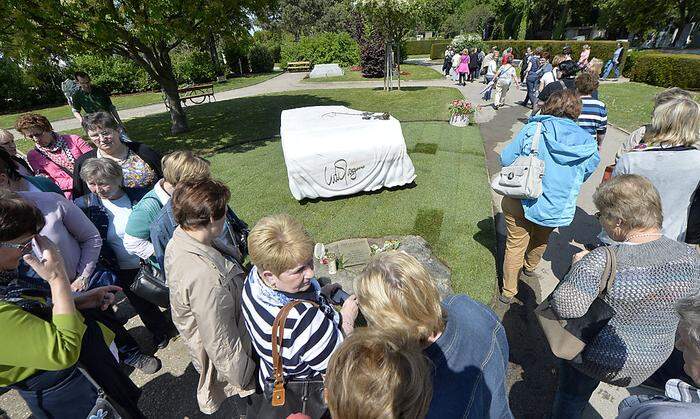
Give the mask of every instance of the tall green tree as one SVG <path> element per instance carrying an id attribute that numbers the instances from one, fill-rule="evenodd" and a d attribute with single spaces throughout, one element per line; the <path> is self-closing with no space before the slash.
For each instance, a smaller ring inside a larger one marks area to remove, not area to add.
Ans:
<path id="1" fill-rule="evenodd" d="M 281 30 L 292 34 L 297 42 L 303 36 L 324 32 L 347 31 L 351 17 L 351 8 L 350 0 L 279 0 L 278 5 L 272 18 L 271 29 Z"/>
<path id="2" fill-rule="evenodd" d="M 643 1 L 629 0 L 596 0 L 596 4 L 602 12 L 601 20 L 602 26 L 622 24 L 631 33 L 641 33 L 653 29 L 661 29 L 670 23 L 681 29 L 686 24 L 700 18 L 700 0 L 647 0 Z"/>
<path id="3" fill-rule="evenodd" d="M 5 3 L 5 10 L 0 16 L 0 24 L 5 30 L 0 34 L 3 38 L 0 43 L 5 53 L 19 55 L 32 51 L 64 57 L 70 54 L 87 52 L 126 57 L 141 66 L 162 87 L 170 112 L 172 133 L 180 133 L 188 130 L 187 118 L 181 104 L 170 55 L 171 51 L 183 42 L 198 42 L 205 36 L 216 36 L 248 26 L 252 16 L 267 10 L 273 0 L 15 0 Z"/>

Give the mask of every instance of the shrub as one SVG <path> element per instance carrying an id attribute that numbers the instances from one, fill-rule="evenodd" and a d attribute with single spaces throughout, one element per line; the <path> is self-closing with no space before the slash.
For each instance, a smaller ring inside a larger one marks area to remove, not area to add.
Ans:
<path id="1" fill-rule="evenodd" d="M 8 58 L 2 57 L 0 60 L 0 111 L 5 111 L 19 109 L 28 106 L 28 102 L 29 98 L 27 89 L 24 83 L 22 71 L 16 63 Z"/>
<path id="2" fill-rule="evenodd" d="M 269 50 L 266 46 L 262 45 L 254 45 L 250 50 L 248 56 L 249 61 L 251 69 L 253 73 L 260 73 L 271 72 L 274 67 L 274 62 L 273 57 Z"/>
<path id="3" fill-rule="evenodd" d="M 442 39 L 431 39 L 429 40 L 406 40 L 405 42 L 406 50 L 408 55 L 427 55 L 431 53 L 431 47 L 433 43 L 438 42 L 450 42 L 450 40 Z"/>
<path id="4" fill-rule="evenodd" d="M 686 89 L 696 89 L 700 88 L 700 56 L 689 54 L 669 54 L 657 52 L 641 52 L 633 54 L 632 63 L 631 67 L 625 69 L 628 75 L 632 81 L 645 83 L 662 87 L 678 87 Z"/>
<path id="5" fill-rule="evenodd" d="M 224 41 L 224 48 L 223 50 L 227 65 L 231 73 L 238 74 L 245 74 L 250 72 L 250 67 L 248 59 L 248 53 L 252 45 L 248 37 L 244 39 L 229 39 Z"/>
<path id="6" fill-rule="evenodd" d="M 282 67 L 286 67 L 287 62 L 302 61 L 308 61 L 314 64 L 336 63 L 342 66 L 348 66 L 357 65 L 360 61 L 359 47 L 356 41 L 348 34 L 343 32 L 337 33 L 324 32 L 313 36 L 303 37 L 297 43 L 287 39 L 282 45 L 280 62 Z"/>
<path id="7" fill-rule="evenodd" d="M 72 57 L 72 62 L 70 67 L 71 71 L 82 71 L 87 73 L 94 84 L 99 86 L 114 94 L 132 93 L 142 91 L 156 87 L 156 83 L 152 81 L 144 69 L 132 61 L 121 57 L 100 55 L 85 54 Z"/>
<path id="8" fill-rule="evenodd" d="M 363 77 L 376 78 L 383 78 L 385 74 L 385 55 L 384 40 L 379 34 L 368 31 L 370 33 L 365 33 L 360 40 L 360 55 Z"/>
<path id="9" fill-rule="evenodd" d="M 452 40 L 450 44 L 454 47 L 456 51 L 461 51 L 465 49 L 471 50 L 471 48 L 481 48 L 482 50 L 486 49 L 486 43 L 482 40 L 480 35 L 476 34 L 466 34 L 464 35 L 458 35 Z M 444 57 L 444 47 L 443 49 L 443 53 L 440 57 Z"/>
<path id="10" fill-rule="evenodd" d="M 210 82 L 216 78 L 216 70 L 209 54 L 205 52 L 196 50 L 186 50 L 172 54 L 173 69 L 178 83 L 197 83 Z"/>

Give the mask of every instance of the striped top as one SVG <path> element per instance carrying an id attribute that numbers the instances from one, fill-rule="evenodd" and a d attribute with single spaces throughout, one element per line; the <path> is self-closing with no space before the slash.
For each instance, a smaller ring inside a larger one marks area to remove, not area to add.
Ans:
<path id="1" fill-rule="evenodd" d="M 291 294 L 273 290 L 263 283 L 254 267 L 249 274 L 245 282 L 242 299 L 243 313 L 246 327 L 252 339 L 253 345 L 260 358 L 259 380 L 262 387 L 267 379 L 273 376 L 272 349 L 272 327 L 275 317 L 286 303 L 297 299 L 304 300 L 312 300 L 320 306 L 317 308 L 308 303 L 299 304 L 290 311 L 285 324 L 284 339 L 282 352 L 284 377 L 298 379 L 318 377 L 325 372 L 332 353 L 343 342 L 343 336 L 339 328 L 340 316 L 328 302 L 320 294 L 320 287 L 316 279 L 312 280 L 312 287 L 306 292 Z"/>
<path id="2" fill-rule="evenodd" d="M 603 134 L 607 131 L 607 109 L 605 104 L 601 100 L 594 99 L 590 96 L 581 96 L 582 106 L 581 113 L 576 123 L 582 128 L 588 132 L 595 138 L 598 133 Z"/>

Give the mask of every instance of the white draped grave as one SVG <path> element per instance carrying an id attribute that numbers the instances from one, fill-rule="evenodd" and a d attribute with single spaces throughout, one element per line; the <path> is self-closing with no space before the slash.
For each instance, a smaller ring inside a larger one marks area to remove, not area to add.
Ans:
<path id="1" fill-rule="evenodd" d="M 318 106 L 286 110 L 282 112 L 280 134 L 291 194 L 298 200 L 306 198 L 324 198 L 354 194 L 363 191 L 372 191 L 385 187 L 394 187 L 411 183 L 416 178 L 414 166 L 408 155 L 399 120 L 391 117 L 387 120 L 362 118 L 362 112 L 342 106 Z"/>

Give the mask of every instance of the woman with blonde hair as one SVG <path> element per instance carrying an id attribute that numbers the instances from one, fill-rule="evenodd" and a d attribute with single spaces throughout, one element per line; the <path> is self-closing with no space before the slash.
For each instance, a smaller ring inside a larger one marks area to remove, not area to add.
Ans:
<path id="1" fill-rule="evenodd" d="M 642 176 L 625 174 L 602 184 L 593 195 L 593 201 L 599 212 L 597 216 L 601 225 L 608 235 L 618 243 L 612 247 L 616 262 L 615 278 L 611 286 L 601 298 L 613 309 L 613 316 L 581 353 L 581 363 L 559 362 L 559 385 L 555 399 L 552 418 L 579 419 L 591 395 L 600 382 L 622 387 L 638 386 L 648 378 L 666 361 L 673 349 L 678 318 L 674 306 L 678 300 L 696 293 L 700 288 L 700 256 L 694 248 L 663 236 L 661 228 L 664 217 L 661 210 L 662 199 L 653 184 Z M 551 301 L 552 307 L 561 319 L 573 319 L 583 317 L 597 298 L 607 261 L 607 251 L 601 247 L 589 252 L 584 250 L 574 256 L 571 269 L 554 290 Z"/>
<path id="2" fill-rule="evenodd" d="M 433 394 L 427 418 L 454 417 L 511 418 L 505 386 L 505 379 L 508 363 L 508 344 L 504 329 L 497 317 L 490 309 L 464 295 L 451 295 L 441 301 L 436 284 L 424 266 L 414 257 L 399 251 L 388 251 L 375 256 L 356 281 L 354 287 L 360 307 L 370 327 L 386 333 L 401 333 L 418 342 L 423 348 L 423 352 L 433 364 Z"/>
<path id="3" fill-rule="evenodd" d="M 664 219 L 662 232 L 666 236 L 675 240 L 684 241 L 687 227 L 688 215 L 693 197 L 700 182 L 700 151 L 698 147 L 700 139 L 700 104 L 690 99 L 677 99 L 660 105 L 655 109 L 650 132 L 644 145 L 622 156 L 617 162 L 612 176 L 627 174 L 637 174 L 648 178 L 660 193 Z"/>

